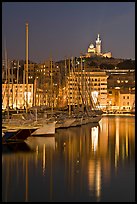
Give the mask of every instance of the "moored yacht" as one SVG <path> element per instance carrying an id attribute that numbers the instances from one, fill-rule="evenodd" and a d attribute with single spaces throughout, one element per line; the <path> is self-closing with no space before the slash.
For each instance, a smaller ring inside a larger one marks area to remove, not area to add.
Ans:
<path id="1" fill-rule="evenodd" d="M 24 140 L 25 140 L 30 136 L 32 132 L 36 130 L 37 129 L 29 127 L 25 127 L 21 126 L 23 127 L 15 127 L 11 129 L 7 127 L 7 129 L 3 130 L 2 140 L 2 144 L 6 144 L 10 142 L 24 142 Z"/>

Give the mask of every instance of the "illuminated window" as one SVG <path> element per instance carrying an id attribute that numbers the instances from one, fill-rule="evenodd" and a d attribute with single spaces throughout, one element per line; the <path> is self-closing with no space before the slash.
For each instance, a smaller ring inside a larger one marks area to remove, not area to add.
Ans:
<path id="1" fill-rule="evenodd" d="M 120 83 L 120 80 L 117 80 L 117 83 Z"/>

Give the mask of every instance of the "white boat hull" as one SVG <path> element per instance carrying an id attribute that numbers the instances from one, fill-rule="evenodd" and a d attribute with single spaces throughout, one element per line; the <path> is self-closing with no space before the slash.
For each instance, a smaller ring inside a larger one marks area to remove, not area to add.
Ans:
<path id="1" fill-rule="evenodd" d="M 63 124 L 57 123 L 56 124 L 56 129 L 59 128 L 66 128 L 70 127 L 72 123 L 75 123 L 73 122 L 77 119 L 73 118 L 69 118 L 65 119 L 62 123 Z"/>
<path id="2" fill-rule="evenodd" d="M 55 126 L 56 122 L 48 122 L 50 123 L 46 123 L 39 127 L 37 127 L 38 129 L 34 131 L 31 135 L 33 136 L 36 135 L 50 135 L 55 134 Z"/>

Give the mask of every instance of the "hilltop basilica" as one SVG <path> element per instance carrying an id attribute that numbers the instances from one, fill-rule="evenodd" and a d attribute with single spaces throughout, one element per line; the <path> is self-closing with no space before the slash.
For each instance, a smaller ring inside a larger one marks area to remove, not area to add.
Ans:
<path id="1" fill-rule="evenodd" d="M 98 35 L 96 42 L 96 47 L 93 46 L 95 45 L 91 43 L 88 48 L 88 53 L 87 51 L 86 56 L 87 58 L 93 56 L 97 56 L 95 55 L 99 56 L 111 58 L 112 56 L 111 52 L 103 53 L 101 51 L 101 42 L 99 34 Z"/>

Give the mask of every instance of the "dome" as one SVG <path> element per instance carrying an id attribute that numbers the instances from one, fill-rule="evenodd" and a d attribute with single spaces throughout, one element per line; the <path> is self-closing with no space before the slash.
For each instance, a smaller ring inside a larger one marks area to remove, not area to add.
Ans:
<path id="1" fill-rule="evenodd" d="M 91 43 L 89 47 L 91 49 L 95 48 L 93 47 L 95 46 Z"/>

